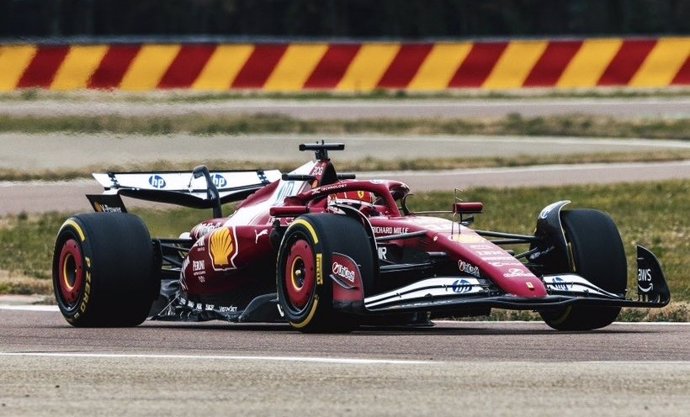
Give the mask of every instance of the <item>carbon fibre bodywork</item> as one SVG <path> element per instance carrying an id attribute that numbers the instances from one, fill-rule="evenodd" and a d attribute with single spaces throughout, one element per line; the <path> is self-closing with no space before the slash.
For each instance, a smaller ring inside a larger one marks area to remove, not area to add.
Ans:
<path id="1" fill-rule="evenodd" d="M 323 238 L 308 220 L 310 216 L 342 216 L 352 219 L 351 225 L 364 229 L 366 238 L 360 245 L 375 259 L 373 270 L 364 271 L 359 261 L 337 251 L 323 256 L 329 264 L 323 264 L 320 252 L 304 266 L 316 270 L 316 279 L 329 279 L 333 289 L 328 299 L 333 309 L 362 323 L 376 323 L 386 318 L 403 323 L 424 323 L 431 317 L 486 314 L 493 308 L 547 311 L 559 311 L 571 305 L 609 307 L 663 307 L 671 298 L 661 267 L 654 254 L 642 247 L 637 247 L 638 283 L 636 299 L 626 298 L 626 290 L 611 292 L 576 272 L 571 245 L 562 223 L 562 209 L 569 201 L 556 202 L 544 208 L 537 219 L 534 236 L 471 229 L 472 217 L 482 211 L 482 203 L 450 202 L 447 213 L 415 213 L 406 206 L 410 189 L 401 182 L 390 180 L 361 181 L 350 174 L 337 174 L 327 152 L 345 148 L 342 144 L 301 145 L 300 151 L 315 151 L 316 158 L 286 175 L 273 171 L 211 172 L 202 166 L 189 173 L 111 173 L 94 175 L 106 189 L 103 194 L 88 196 L 97 211 L 126 211 L 120 195 L 214 210 L 214 218 L 202 222 L 176 239 L 153 239 L 155 269 L 161 284 L 160 295 L 151 308 L 151 318 L 161 320 L 225 320 L 235 322 L 285 321 L 276 284 L 284 272 L 275 264 L 288 232 L 299 221 L 313 242 Z M 231 201 L 241 201 L 232 215 L 223 217 L 221 204 Z M 348 238 L 345 230 L 328 232 L 330 241 Z M 512 245 L 525 246 L 522 252 L 506 249 Z M 295 287 L 303 285 L 292 277 Z"/>

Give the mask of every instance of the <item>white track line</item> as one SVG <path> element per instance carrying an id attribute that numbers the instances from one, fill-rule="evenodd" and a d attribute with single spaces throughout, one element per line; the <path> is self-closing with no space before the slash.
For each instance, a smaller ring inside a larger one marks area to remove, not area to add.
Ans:
<path id="1" fill-rule="evenodd" d="M 78 358 L 119 359 L 171 359 L 194 360 L 217 360 L 240 361 L 263 361 L 286 362 L 302 362 L 359 365 L 384 364 L 403 365 L 437 364 L 442 362 L 434 361 L 408 360 L 372 359 L 348 358 L 335 358 L 284 356 L 247 356 L 225 355 L 187 355 L 165 354 L 121 354 L 99 353 L 81 353 L 57 352 L 53 353 L 43 352 L 0 352 L 0 356 L 11 357 L 55 357 Z"/>
<path id="2" fill-rule="evenodd" d="M 54 305 L 0 305 L 0 310 L 26 311 L 37 312 L 58 312 L 59 310 L 58 306 Z"/>
<path id="3" fill-rule="evenodd" d="M 0 304 L 0 310 L 20 311 L 41 312 L 59 312 L 59 307 L 52 305 L 4 305 Z M 485 320 L 469 321 L 441 320 L 434 320 L 434 323 L 439 324 L 477 324 L 490 325 L 513 324 L 535 324 L 542 323 L 539 321 L 489 321 Z M 654 325 L 669 326 L 690 325 L 690 322 L 615 322 L 612 324 L 629 325 Z"/>
<path id="4" fill-rule="evenodd" d="M 439 324 L 476 324 L 491 325 L 520 324 L 546 324 L 538 320 L 531 321 L 523 320 L 507 320 L 503 321 L 493 320 L 475 320 L 477 321 L 469 320 L 433 320 L 434 323 Z M 666 321 L 650 322 L 624 322 L 616 321 L 611 324 L 614 325 L 619 325 L 634 326 L 638 325 L 651 326 L 686 326 L 690 325 L 690 322 L 670 322 Z"/>

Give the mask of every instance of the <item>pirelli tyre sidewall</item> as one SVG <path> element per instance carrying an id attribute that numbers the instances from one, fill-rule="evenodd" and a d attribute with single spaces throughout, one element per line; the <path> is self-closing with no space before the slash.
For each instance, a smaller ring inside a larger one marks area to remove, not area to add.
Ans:
<path id="1" fill-rule="evenodd" d="M 64 222 L 59 231 L 56 239 L 53 258 L 53 285 L 55 297 L 61 313 L 70 324 L 79 327 L 93 327 L 134 326 L 145 320 L 156 293 L 157 285 L 153 271 L 153 248 L 147 228 L 137 216 L 121 213 L 90 213 L 72 216 Z"/>
<path id="2" fill-rule="evenodd" d="M 301 216 L 291 223 L 282 239 L 277 260 L 277 286 L 279 303 L 286 318 L 292 327 L 303 332 L 342 332 L 352 330 L 356 325 L 355 318 L 333 308 L 333 282 L 329 276 L 328 269 L 334 252 L 345 254 L 356 261 L 365 277 L 371 277 L 373 269 L 373 256 L 363 227 L 356 221 L 345 216 L 332 214 L 310 214 Z"/>
<path id="3" fill-rule="evenodd" d="M 623 243 L 615 223 L 605 212 L 589 209 L 562 211 L 562 222 L 571 258 L 570 271 L 580 275 L 595 285 L 609 292 L 623 295 L 627 285 L 627 263 Z M 579 331 L 597 329 L 611 324 L 617 317 L 621 309 L 620 307 L 606 307 L 586 305 L 573 305 L 561 310 L 541 312 L 542 317 L 549 326 L 558 330 Z M 552 271 L 556 273 L 563 271 Z"/>

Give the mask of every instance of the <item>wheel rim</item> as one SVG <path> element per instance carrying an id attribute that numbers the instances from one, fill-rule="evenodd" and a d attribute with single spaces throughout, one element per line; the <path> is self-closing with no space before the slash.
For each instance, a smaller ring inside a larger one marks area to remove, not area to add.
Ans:
<path id="1" fill-rule="evenodd" d="M 290 247 L 285 265 L 284 282 L 287 292 L 287 296 L 290 306 L 297 310 L 303 310 L 308 304 L 312 296 L 315 284 L 314 252 L 309 242 L 304 239 L 297 239 Z"/>
<path id="2" fill-rule="evenodd" d="M 77 302 L 82 291 L 84 283 L 84 278 L 83 257 L 78 242 L 72 238 L 64 242 L 60 255 L 59 266 L 59 293 L 64 303 L 69 307 L 74 306 Z"/>

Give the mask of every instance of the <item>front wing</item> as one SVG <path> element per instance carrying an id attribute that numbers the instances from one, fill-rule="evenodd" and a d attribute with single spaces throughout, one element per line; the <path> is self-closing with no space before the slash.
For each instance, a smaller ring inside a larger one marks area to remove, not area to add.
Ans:
<path id="1" fill-rule="evenodd" d="M 576 304 L 588 305 L 653 308 L 666 306 L 670 300 L 670 293 L 663 272 L 657 259 L 651 252 L 638 245 L 637 252 L 638 257 L 637 300 L 625 298 L 625 294 L 614 294 L 596 286 L 583 277 L 572 273 L 542 276 L 548 295 L 545 297 L 532 298 L 518 297 L 501 293 L 486 280 L 473 277 L 438 277 L 426 279 L 392 291 L 365 298 L 364 305 L 366 311 L 372 313 L 391 313 L 421 311 L 460 311 L 468 309 L 497 308 L 524 310 L 542 310 L 557 309 Z"/>

